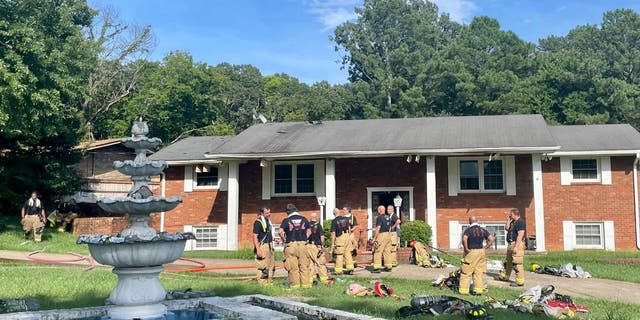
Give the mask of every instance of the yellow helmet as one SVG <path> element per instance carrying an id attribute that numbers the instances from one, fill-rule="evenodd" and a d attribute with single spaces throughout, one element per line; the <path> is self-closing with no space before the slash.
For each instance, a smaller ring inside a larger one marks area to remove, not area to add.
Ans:
<path id="1" fill-rule="evenodd" d="M 536 263 L 532 263 L 531 266 L 531 271 L 533 272 L 537 272 L 540 268 L 541 270 L 541 266 L 540 265 Z"/>

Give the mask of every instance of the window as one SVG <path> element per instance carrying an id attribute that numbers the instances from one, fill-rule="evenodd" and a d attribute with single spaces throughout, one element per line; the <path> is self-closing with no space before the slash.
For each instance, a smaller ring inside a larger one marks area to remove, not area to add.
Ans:
<path id="1" fill-rule="evenodd" d="M 199 166 L 195 166 L 194 173 L 195 178 L 194 181 L 194 187 L 199 188 L 197 187 L 205 188 L 218 187 L 219 181 L 218 170 L 218 166 L 201 165 L 197 165 Z"/>
<path id="2" fill-rule="evenodd" d="M 487 223 L 485 224 L 479 224 L 483 227 L 491 234 L 495 236 L 495 242 L 493 246 L 497 246 L 499 248 L 507 248 L 506 236 L 506 232 L 504 228 L 504 223 Z M 469 224 L 461 224 L 460 238 L 461 240 L 465 230 L 469 227 Z M 462 242 L 460 242 L 460 248 L 462 248 Z"/>
<path id="3" fill-rule="evenodd" d="M 504 177 L 503 164 L 501 160 L 487 161 L 489 160 L 472 159 L 474 160 L 459 160 L 459 183 L 460 191 L 465 192 L 500 192 L 504 190 Z"/>
<path id="4" fill-rule="evenodd" d="M 313 163 L 277 163 L 274 165 L 273 176 L 273 190 L 275 195 L 308 194 L 313 194 L 315 191 L 315 168 Z"/>
<path id="5" fill-rule="evenodd" d="M 597 159 L 572 159 L 572 177 L 573 181 L 580 182 L 599 182 L 599 176 L 598 163 Z"/>
<path id="6" fill-rule="evenodd" d="M 575 243 L 577 248 L 603 248 L 603 225 L 600 223 L 575 223 Z"/>
<path id="7" fill-rule="evenodd" d="M 196 236 L 195 245 L 194 249 L 198 250 L 199 249 L 214 249 L 218 247 L 218 226 L 194 226 L 193 228 L 195 236 Z"/>

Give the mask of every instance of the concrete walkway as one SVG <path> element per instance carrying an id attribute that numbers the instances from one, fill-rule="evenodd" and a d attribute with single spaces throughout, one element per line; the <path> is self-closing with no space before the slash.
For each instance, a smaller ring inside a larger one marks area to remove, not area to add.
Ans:
<path id="1" fill-rule="evenodd" d="M 538 285 L 553 285 L 558 293 L 565 294 L 575 297 L 583 297 L 625 302 L 640 305 L 640 283 L 635 283 L 602 279 L 575 279 L 526 272 L 526 283 L 522 290 Z M 395 278 L 425 280 L 416 283 L 416 290 L 421 286 L 430 286 L 432 281 L 440 275 L 447 275 L 457 268 L 430 269 L 407 264 L 401 264 L 391 272 L 385 272 L 378 274 L 373 274 L 361 267 L 357 268 L 355 276 L 374 279 Z M 255 275 L 255 269 L 253 269 L 253 261 L 249 260 L 229 259 L 212 259 L 196 258 L 195 260 L 203 263 L 208 267 L 223 267 L 230 266 L 236 269 L 227 269 L 209 270 L 209 272 L 243 275 Z M 0 260 L 31 261 L 28 256 L 29 252 L 10 251 L 0 250 Z M 60 254 L 40 253 L 32 257 L 45 260 L 49 259 L 54 260 L 73 259 L 77 258 L 68 254 Z M 495 280 L 498 273 L 489 272 L 485 278 L 489 286 L 504 287 L 509 287 L 510 283 Z M 197 265 L 187 261 L 179 261 L 165 266 L 168 271 L 193 267 Z M 282 268 L 278 268 L 276 276 L 286 276 L 286 272 Z M 90 265 L 88 261 L 77 261 L 70 264 Z M 244 266 L 248 268 L 237 268 Z M 345 279 L 350 276 L 343 276 Z"/>

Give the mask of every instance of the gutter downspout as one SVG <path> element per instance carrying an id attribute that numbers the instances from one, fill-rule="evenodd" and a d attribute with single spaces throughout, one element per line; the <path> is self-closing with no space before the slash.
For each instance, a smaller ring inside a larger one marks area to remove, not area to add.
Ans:
<path id="1" fill-rule="evenodd" d="M 634 178 L 633 176 L 634 194 L 634 209 L 635 219 L 636 241 L 636 246 L 640 251 L 640 220 L 638 200 L 638 164 L 640 160 L 640 153 L 636 153 L 636 157 L 633 164 L 633 170 Z"/>
<path id="2" fill-rule="evenodd" d="M 161 182 L 161 197 L 163 197 L 164 199 L 166 192 L 166 183 L 165 174 L 163 171 L 161 174 L 160 172 Z M 164 225 L 165 215 L 165 211 L 162 211 L 160 214 L 160 232 L 164 232 Z"/>

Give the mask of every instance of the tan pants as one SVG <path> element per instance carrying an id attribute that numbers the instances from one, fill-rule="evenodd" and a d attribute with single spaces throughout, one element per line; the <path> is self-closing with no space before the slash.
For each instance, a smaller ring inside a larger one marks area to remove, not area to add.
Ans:
<path id="1" fill-rule="evenodd" d="M 32 215 L 26 215 L 22 221 L 23 228 L 25 235 L 32 231 L 34 235 L 34 239 L 37 243 L 41 241 L 42 232 L 45 225 L 40 219 L 40 215 L 36 214 Z"/>
<path id="2" fill-rule="evenodd" d="M 524 241 L 521 242 L 519 247 L 516 248 L 515 241 L 510 243 L 507 249 L 507 253 L 504 273 L 500 273 L 500 278 L 504 280 L 508 280 L 511 274 L 512 270 L 514 270 L 516 274 L 515 283 L 519 285 L 524 285 L 525 280 L 524 275 L 523 259 L 525 246 L 524 245 Z"/>
<path id="3" fill-rule="evenodd" d="M 485 288 L 484 286 L 483 275 L 486 271 L 486 258 L 484 249 L 471 249 L 462 259 L 460 280 L 459 283 L 459 293 L 468 295 L 470 286 L 470 280 L 473 275 L 474 287 L 474 293 L 481 294 Z"/>
<path id="4" fill-rule="evenodd" d="M 312 280 L 314 279 L 316 274 L 317 274 L 321 283 L 326 283 L 328 279 L 328 272 L 326 266 L 326 258 L 324 253 L 319 246 L 312 244 L 307 244 L 306 246 L 308 255 L 310 262 L 309 264 L 310 268 L 309 274 Z"/>
<path id="5" fill-rule="evenodd" d="M 430 260 L 430 255 L 429 251 L 425 245 L 416 241 L 414 245 L 414 251 L 416 263 L 419 266 L 431 266 Z"/>
<path id="6" fill-rule="evenodd" d="M 390 236 L 391 250 L 390 248 L 391 254 L 391 265 L 395 267 L 396 266 L 398 265 L 397 253 L 399 240 L 397 234 L 397 232 L 393 231 L 392 231 Z"/>
<path id="7" fill-rule="evenodd" d="M 335 267 L 334 269 L 336 274 L 343 274 L 343 264 L 348 272 L 349 271 L 354 269 L 354 265 L 352 253 L 353 248 L 352 244 L 352 240 L 349 234 L 347 233 L 341 235 L 335 239 L 335 246 L 334 250 L 335 260 Z"/>
<path id="8" fill-rule="evenodd" d="M 257 269 L 257 279 L 258 283 L 264 285 L 272 283 L 274 268 L 275 270 L 275 261 L 272 247 L 267 243 L 259 245 L 264 257 L 259 260 L 256 254 L 255 261 Z"/>
<path id="9" fill-rule="evenodd" d="M 352 244 L 352 250 L 355 249 L 356 251 L 359 247 L 359 241 L 358 243 L 359 235 L 359 231 L 357 236 L 356 233 L 350 233 L 350 237 Z"/>
<path id="10" fill-rule="evenodd" d="M 302 241 L 295 241 L 297 242 L 286 243 L 284 249 L 284 267 L 288 272 L 290 287 L 295 288 L 302 286 L 304 289 L 312 286 L 311 276 L 309 274 L 310 269 L 308 255 L 306 248 L 306 242 Z"/>
<path id="11" fill-rule="evenodd" d="M 390 268 L 392 267 L 391 246 L 391 234 L 388 232 L 379 232 L 374 241 L 373 252 L 373 269 L 380 269 L 382 266 L 382 261 L 384 258 L 384 263 L 385 267 Z"/>

